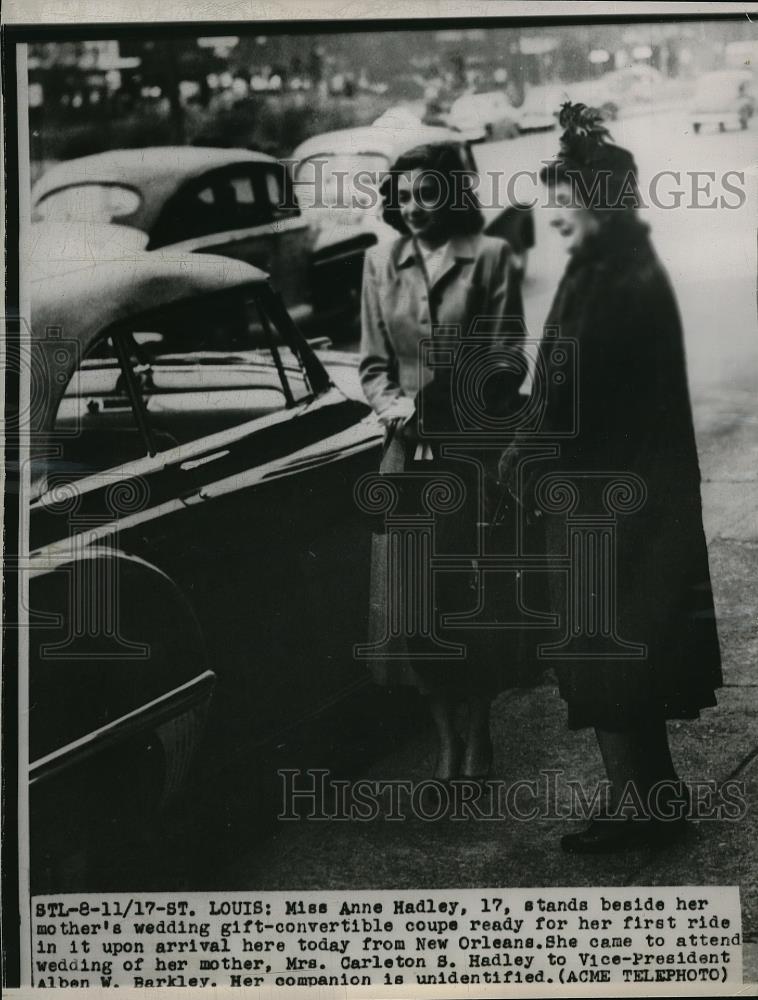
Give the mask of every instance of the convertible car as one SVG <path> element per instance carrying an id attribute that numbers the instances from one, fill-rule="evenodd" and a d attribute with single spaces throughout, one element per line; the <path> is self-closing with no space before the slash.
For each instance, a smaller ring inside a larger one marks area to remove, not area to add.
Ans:
<path id="1" fill-rule="evenodd" d="M 368 242 L 357 233 L 340 233 L 340 242 L 320 247 L 316 259 L 313 255 L 315 234 L 302 215 L 285 165 L 262 153 L 236 148 L 167 147 L 115 150 L 58 163 L 41 177 L 32 190 L 33 221 L 114 223 L 134 227 L 146 235 L 146 249 L 174 253 L 197 252 L 221 254 L 250 263 L 268 272 L 294 320 L 304 326 L 355 314 L 356 302 L 345 290 L 344 274 L 351 269 L 353 255 L 361 261 Z"/>
<path id="2" fill-rule="evenodd" d="M 352 497 L 355 477 L 377 466 L 381 429 L 365 402 L 350 397 L 349 359 L 336 355 L 346 395 L 330 379 L 328 348 L 316 353 L 300 333 L 263 272 L 250 265 L 209 255 L 146 253 L 122 227 L 64 228 L 36 225 L 26 254 L 32 277 L 32 430 L 29 583 L 29 713 L 33 867 L 37 874 L 54 868 L 61 843 L 86 853 L 87 844 L 166 809 L 193 769 L 194 781 L 210 781 L 233 761 L 245 760 L 365 683 L 365 672 L 352 658 L 352 645 L 365 634 L 370 532 Z"/>

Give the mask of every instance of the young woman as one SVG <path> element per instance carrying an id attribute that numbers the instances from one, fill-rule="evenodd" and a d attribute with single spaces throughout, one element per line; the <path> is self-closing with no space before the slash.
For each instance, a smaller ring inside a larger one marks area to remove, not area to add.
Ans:
<path id="1" fill-rule="evenodd" d="M 561 110 L 563 132 L 559 157 L 542 170 L 553 212 L 552 224 L 564 239 L 569 259 L 545 325 L 560 332 L 542 342 L 545 393 L 542 439 L 560 441 L 560 456 L 526 476 L 519 440 L 503 454 L 501 479 L 528 510 L 542 507 L 546 553 L 559 558 L 567 553 L 567 517 L 544 504 L 550 480 L 575 497 L 575 508 L 588 517 L 615 518 L 615 538 L 603 580 L 579 592 L 565 572 L 550 572 L 551 608 L 562 620 L 587 621 L 586 612 L 596 609 L 595 636 L 569 658 L 555 660 L 561 696 L 567 701 L 569 728 L 593 727 L 612 789 L 611 810 L 582 831 L 564 836 L 562 847 L 574 853 L 597 853 L 669 840 L 683 834 L 684 794 L 672 762 L 665 720 L 697 718 L 702 707 L 715 705 L 714 690 L 721 683 L 720 660 L 701 510 L 699 467 L 688 390 L 682 330 L 673 291 L 636 210 L 639 198 L 636 167 L 631 153 L 613 144 L 594 109 L 568 104 Z M 604 586 L 610 631 L 599 626 L 602 609 L 594 602 Z M 576 346 L 575 369 L 565 366 L 565 346 L 571 340 Z M 613 814 L 624 804 L 632 807 L 620 822 Z M 621 485 L 615 499 L 610 492 L 614 479 Z"/>
<path id="2" fill-rule="evenodd" d="M 512 265 L 509 244 L 481 234 L 483 219 L 456 147 L 450 143 L 418 147 L 397 159 L 381 188 L 385 220 L 400 235 L 371 248 L 364 267 L 360 374 L 365 395 L 388 431 L 381 472 L 418 471 L 432 475 L 441 468 L 456 473 L 466 484 L 466 500 L 459 511 L 436 517 L 436 541 L 442 551 L 471 553 L 479 517 L 480 482 L 475 462 L 462 461 L 447 454 L 441 435 L 426 436 L 417 416 L 423 410 L 425 425 L 456 431 L 455 444 L 461 446 L 454 377 L 449 370 L 425 367 L 418 346 L 441 326 L 465 339 L 477 319 L 485 323 L 492 349 L 479 403 L 487 415 L 503 415 L 514 405 L 524 374 L 519 339 L 522 335 L 520 274 Z M 505 685 L 509 655 L 497 632 L 478 636 L 468 632 L 468 655 L 464 661 L 413 660 L 398 679 L 414 684 L 427 695 L 439 742 L 435 778 L 485 777 L 493 759 L 488 716 L 493 695 Z M 477 605 L 469 574 L 441 574 L 436 593 L 437 611 L 466 612 Z M 468 709 L 463 740 L 456 730 L 456 709 L 463 702 Z M 464 425 L 475 441 L 477 428 Z"/>

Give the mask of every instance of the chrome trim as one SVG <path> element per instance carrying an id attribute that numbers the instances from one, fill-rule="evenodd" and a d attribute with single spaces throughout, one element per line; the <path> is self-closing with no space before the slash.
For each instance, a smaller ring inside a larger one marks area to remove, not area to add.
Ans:
<path id="1" fill-rule="evenodd" d="M 171 718 L 196 706 L 210 693 L 210 689 L 215 682 L 216 676 L 211 670 L 206 670 L 188 682 L 162 695 L 145 705 L 34 761 L 29 768 L 29 784 L 31 788 L 115 744 L 152 726 L 158 726 Z"/>

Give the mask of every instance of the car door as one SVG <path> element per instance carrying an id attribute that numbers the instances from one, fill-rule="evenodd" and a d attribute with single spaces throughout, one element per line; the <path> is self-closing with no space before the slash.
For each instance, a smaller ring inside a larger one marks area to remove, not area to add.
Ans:
<path id="1" fill-rule="evenodd" d="M 115 353 L 132 374 L 125 381 L 134 418 L 122 437 L 144 454 L 119 464 L 125 449 L 106 428 L 93 435 L 89 449 L 81 434 L 70 487 L 84 498 L 83 509 L 99 516 L 104 496 L 118 484 L 127 491 L 139 483 L 140 506 L 114 512 L 97 526 L 96 539 L 147 560 L 176 585 L 196 616 L 217 681 L 207 725 L 208 767 L 221 767 L 223 761 L 294 727 L 366 681 L 365 668 L 351 657 L 354 644 L 364 640 L 368 599 L 370 525 L 353 500 L 355 478 L 376 466 L 381 433 L 367 406 L 350 400 L 324 381 L 314 390 L 314 369 L 303 365 L 303 357 L 281 343 L 269 350 L 269 365 L 282 386 L 278 405 L 271 406 L 269 387 L 265 389 L 268 412 L 235 426 L 175 444 L 182 432 L 167 418 L 158 435 L 141 375 L 133 328 L 112 336 Z M 55 504 L 37 512 L 37 544 L 44 546 L 56 539 Z M 170 646 L 171 621 L 167 621 L 165 642 Z M 62 468 L 73 468 L 63 455 Z"/>
<path id="2" fill-rule="evenodd" d="M 188 595 L 202 620 L 204 635 L 219 677 L 209 724 L 210 742 L 241 753 L 295 727 L 368 680 L 362 664 L 353 660 L 352 649 L 366 634 L 371 525 L 354 504 L 353 489 L 358 476 L 376 467 L 376 442 L 359 408 L 332 388 L 320 400 L 299 405 L 285 414 L 264 418 L 244 432 L 216 439 L 214 448 L 175 464 L 170 476 L 182 486 L 182 509 L 163 525 L 155 525 L 148 543 L 153 557 Z M 135 527 L 136 544 L 143 542 L 142 528 Z"/>

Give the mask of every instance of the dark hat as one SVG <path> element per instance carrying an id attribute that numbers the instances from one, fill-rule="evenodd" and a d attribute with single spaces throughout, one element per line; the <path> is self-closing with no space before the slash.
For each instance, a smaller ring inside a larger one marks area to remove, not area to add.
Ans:
<path id="1" fill-rule="evenodd" d="M 559 124 L 565 129 L 561 136 L 558 156 L 543 167 L 539 177 L 545 184 L 569 183 L 580 203 L 590 209 L 639 208 L 640 200 L 637 184 L 637 167 L 631 152 L 613 143 L 600 111 L 580 103 L 565 102 L 560 109 Z"/>

